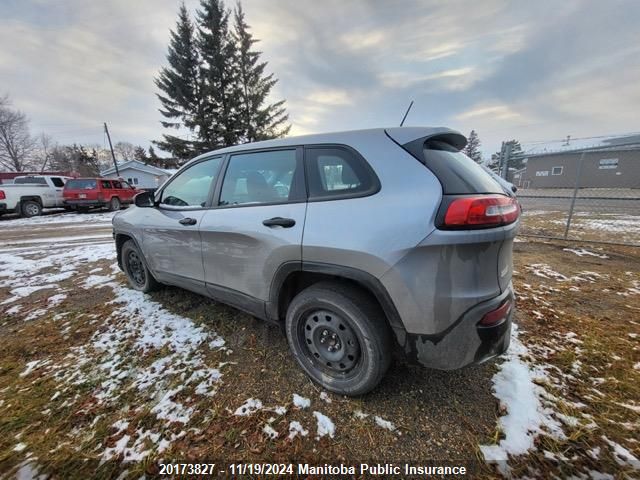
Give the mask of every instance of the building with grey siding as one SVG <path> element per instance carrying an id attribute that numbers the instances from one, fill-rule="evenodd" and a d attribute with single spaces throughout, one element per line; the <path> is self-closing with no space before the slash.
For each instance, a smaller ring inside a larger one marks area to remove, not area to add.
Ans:
<path id="1" fill-rule="evenodd" d="M 525 152 L 526 167 L 513 173 L 512 182 L 520 188 L 574 188 L 579 170 L 580 176 L 578 184 L 580 188 L 640 188 L 640 135 L 602 139 L 597 144 L 586 145 L 584 141 L 573 141 L 567 139 L 564 143 L 539 145 Z"/>
<path id="2" fill-rule="evenodd" d="M 136 160 L 130 160 L 118 164 L 118 174 L 114 166 L 102 171 L 101 176 L 107 178 L 122 178 L 131 185 L 138 188 L 152 190 L 159 188 L 176 170 L 164 169 L 152 166 Z"/>

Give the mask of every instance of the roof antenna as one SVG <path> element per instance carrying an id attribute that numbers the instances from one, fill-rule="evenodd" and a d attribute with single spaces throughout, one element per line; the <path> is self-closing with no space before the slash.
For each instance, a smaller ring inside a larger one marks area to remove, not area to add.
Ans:
<path id="1" fill-rule="evenodd" d="M 407 116 L 413 105 L 414 101 L 412 100 L 400 124 L 400 127 L 402 127 L 407 117 Z"/>

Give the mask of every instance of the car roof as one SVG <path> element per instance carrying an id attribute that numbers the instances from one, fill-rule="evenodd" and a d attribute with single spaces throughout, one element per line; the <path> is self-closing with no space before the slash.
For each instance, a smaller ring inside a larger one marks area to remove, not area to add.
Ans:
<path id="1" fill-rule="evenodd" d="M 361 141 L 365 138 L 378 135 L 391 137 L 396 143 L 404 144 L 419 138 L 443 134 L 456 134 L 462 136 L 459 132 L 445 127 L 408 126 L 404 127 L 377 128 L 303 135 L 242 144 L 223 148 L 207 152 L 195 158 L 188 163 L 213 155 L 239 152 L 249 150 L 291 146 L 335 143 L 347 145 Z"/>

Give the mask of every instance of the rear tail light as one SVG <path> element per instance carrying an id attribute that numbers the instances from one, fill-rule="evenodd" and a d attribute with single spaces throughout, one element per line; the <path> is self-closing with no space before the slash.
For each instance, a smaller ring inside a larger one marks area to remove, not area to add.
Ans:
<path id="1" fill-rule="evenodd" d="M 465 197 L 454 199 L 449 205 L 445 214 L 444 223 L 444 227 L 463 228 L 476 228 L 505 225 L 515 222 L 518 218 L 520 209 L 517 200 L 514 198 L 500 195 L 484 195 L 480 196 Z"/>
<path id="2" fill-rule="evenodd" d="M 496 309 L 485 314 L 479 323 L 480 326 L 487 327 L 496 325 L 507 319 L 510 313 L 513 306 L 513 302 L 511 299 L 507 299 L 501 306 Z"/>
<path id="3" fill-rule="evenodd" d="M 6 198 L 5 192 L 1 190 L 0 191 L 0 200 L 5 200 Z"/>

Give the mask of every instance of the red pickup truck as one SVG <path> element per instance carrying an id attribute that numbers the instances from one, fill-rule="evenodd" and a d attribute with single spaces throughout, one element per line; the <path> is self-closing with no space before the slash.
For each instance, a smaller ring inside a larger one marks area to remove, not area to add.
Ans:
<path id="1" fill-rule="evenodd" d="M 117 180 L 104 178 L 75 178 L 66 182 L 63 192 L 64 205 L 78 211 L 87 210 L 91 208 L 107 208 L 111 211 L 117 211 L 124 205 L 132 203 L 134 196 L 142 191 L 131 186 L 121 178 Z"/>

